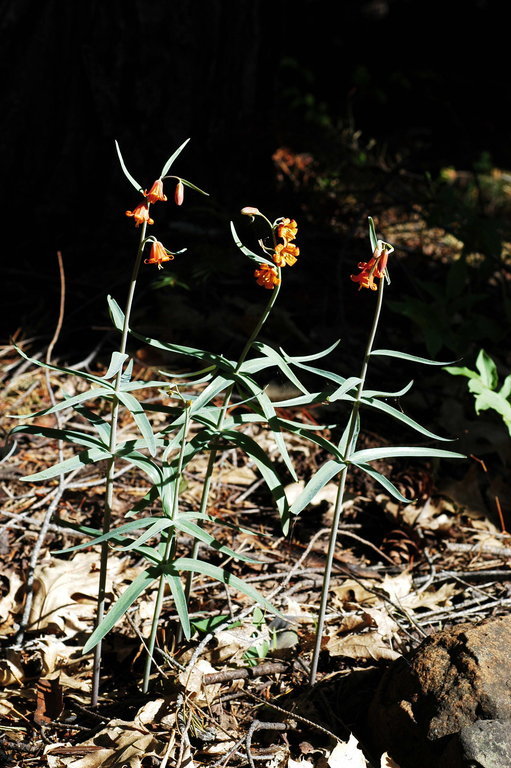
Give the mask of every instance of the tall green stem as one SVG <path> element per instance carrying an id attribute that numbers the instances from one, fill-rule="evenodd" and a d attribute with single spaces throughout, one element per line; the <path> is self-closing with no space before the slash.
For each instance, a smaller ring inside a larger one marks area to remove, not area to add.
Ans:
<path id="1" fill-rule="evenodd" d="M 239 371 L 251 348 L 267 319 L 277 299 L 280 289 L 280 282 L 272 291 L 268 302 L 258 322 L 243 349 L 239 358 L 235 370 L 235 374 Z M 199 510 L 199 514 L 203 515 L 207 510 L 212 479 L 214 465 L 218 451 L 216 443 L 211 448 L 206 469 Z M 225 393 L 223 402 L 216 428 L 219 432 L 222 428 L 235 384 L 233 382 L 228 388 Z M 190 596 L 194 573 L 190 571 L 187 575 L 185 587 L 185 595 L 188 602 Z M 199 540 L 195 540 L 191 555 L 192 559 L 196 559 L 198 555 L 200 544 Z"/>
<path id="2" fill-rule="evenodd" d="M 311 665 L 309 682 L 311 686 L 315 684 L 324 626 L 329 590 L 338 530 L 343 503 L 348 466 L 346 464 L 340 474 L 338 489 L 331 528 L 320 603 L 314 650 Z M 354 438 L 360 404 L 368 368 L 369 360 L 377 331 L 382 305 L 385 279 L 381 278 L 379 282 L 378 296 L 372 325 L 364 357 L 360 375 L 360 381 L 350 416 L 346 445 L 345 459 L 347 463 L 357 442 Z"/>
<path id="3" fill-rule="evenodd" d="M 105 500 L 102 531 L 105 535 L 110 529 L 112 511 L 115 467 L 115 451 L 117 443 L 117 429 L 119 410 L 119 401 L 117 396 L 121 388 L 122 365 L 116 376 L 111 409 L 111 427 L 109 445 L 110 457 L 106 477 Z M 130 316 L 136 285 L 137 278 L 141 262 L 145 241 L 147 222 L 143 222 L 141 230 L 139 246 L 133 268 L 125 309 L 124 322 L 119 350 L 122 355 L 126 350 Z M 96 619 L 96 628 L 102 622 L 105 610 L 105 604 L 109 542 L 103 541 L 101 551 Z M 91 698 L 91 705 L 96 706 L 98 701 L 101 663 L 102 643 L 101 641 L 95 646 Z"/>
<path id="4" fill-rule="evenodd" d="M 159 580 L 159 584 L 152 622 L 151 631 L 148 643 L 143 685 L 143 693 L 148 693 L 150 675 L 159 620 L 163 601 L 165 581 L 165 575 L 162 573 Z M 176 518 L 179 507 L 179 488 L 182 472 L 190 416 L 189 405 L 185 409 L 184 420 L 183 435 L 180 447 L 180 451 L 175 481 L 175 488 L 172 509 L 172 521 Z M 166 564 L 174 561 L 176 546 L 176 541 L 175 530 L 171 527 L 165 531 L 166 538 L 164 554 L 163 553 L 162 564 Z"/>

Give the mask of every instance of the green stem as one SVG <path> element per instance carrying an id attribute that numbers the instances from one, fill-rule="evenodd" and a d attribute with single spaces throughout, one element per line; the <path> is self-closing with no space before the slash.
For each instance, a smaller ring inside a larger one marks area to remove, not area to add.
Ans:
<path id="1" fill-rule="evenodd" d="M 150 635 L 147 646 L 147 654 L 144 674 L 143 689 L 143 693 L 147 693 L 149 688 L 149 683 L 157 632 L 163 601 L 165 582 L 165 577 L 163 572 L 160 577 L 157 596 L 154 610 Z M 179 507 L 179 488 L 182 472 L 186 442 L 190 418 L 190 414 L 189 405 L 185 409 L 184 425 L 176 476 L 171 519 L 175 520 Z M 166 538 L 165 549 L 162 561 L 163 567 L 174 560 L 176 551 L 176 541 L 175 530 L 171 527 L 165 531 Z"/>
<path id="2" fill-rule="evenodd" d="M 235 369 L 235 374 L 239 371 L 251 348 L 267 319 L 277 299 L 280 289 L 280 282 L 272 291 L 268 302 L 259 320 L 241 353 Z M 206 469 L 199 511 L 201 515 L 206 513 L 211 486 L 214 465 L 218 451 L 216 441 L 211 449 Z M 218 421 L 216 427 L 219 432 L 222 428 L 235 384 L 233 382 L 228 388 L 225 393 L 224 399 Z M 185 587 L 185 595 L 187 602 L 190 597 L 194 575 L 191 570 L 187 575 Z M 197 559 L 200 545 L 199 540 L 195 540 L 191 555 L 192 559 Z M 278 268 L 279 274 L 280 277 L 280 269 Z"/>
<path id="3" fill-rule="evenodd" d="M 315 685 L 324 626 L 332 570 L 339 525 L 343 504 L 348 465 L 346 465 L 341 472 L 331 528 L 320 603 L 314 650 L 311 664 L 309 681 L 311 686 Z M 382 305 L 385 279 L 381 278 L 379 282 L 378 296 L 372 325 L 364 357 L 360 375 L 360 382 L 351 412 L 346 447 L 345 461 L 349 462 L 349 458 L 357 442 L 353 441 L 360 404 L 368 368 L 369 360 L 377 331 Z"/>
<path id="4" fill-rule="evenodd" d="M 111 456 L 108 465 L 106 477 L 105 500 L 102 531 L 104 535 L 109 532 L 111 523 L 114 484 L 115 464 L 115 451 L 117 443 L 117 429 L 119 410 L 119 401 L 117 395 L 121 388 L 122 365 L 116 376 L 111 409 L 111 428 L 109 444 L 109 449 Z M 132 307 L 136 284 L 144 247 L 147 222 L 144 222 L 141 229 L 139 245 L 132 272 L 125 310 L 124 322 L 119 350 L 122 355 L 126 350 L 130 315 Z M 103 541 L 101 549 L 96 619 L 96 627 L 100 625 L 104 617 L 105 605 L 108 556 L 109 552 L 109 541 Z M 96 706 L 98 701 L 101 663 L 102 641 L 95 646 L 92 683 L 91 705 Z"/>

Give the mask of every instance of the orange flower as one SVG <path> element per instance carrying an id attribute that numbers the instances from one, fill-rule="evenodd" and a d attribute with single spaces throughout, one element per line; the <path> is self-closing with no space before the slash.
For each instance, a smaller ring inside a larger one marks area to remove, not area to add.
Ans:
<path id="1" fill-rule="evenodd" d="M 265 263 L 260 263 L 259 268 L 254 271 L 254 278 L 256 276 L 257 284 L 270 290 L 274 289 L 275 286 L 280 284 L 281 281 L 275 268 Z"/>
<path id="2" fill-rule="evenodd" d="M 277 231 L 278 236 L 282 238 L 287 242 L 291 241 L 295 239 L 297 234 L 297 224 L 294 219 L 284 218 L 278 226 Z"/>
<path id="3" fill-rule="evenodd" d="M 136 227 L 145 222 L 148 224 L 154 224 L 154 220 L 149 217 L 149 209 L 147 203 L 141 203 L 135 207 L 133 211 L 126 211 L 126 215 L 134 218 Z"/>
<path id="4" fill-rule="evenodd" d="M 174 259 L 174 255 L 167 251 L 161 242 L 157 241 L 154 241 L 151 246 L 150 257 L 143 262 L 146 264 L 157 264 L 159 269 L 162 269 L 162 263 L 165 262 L 170 261 Z"/>
<path id="5" fill-rule="evenodd" d="M 280 244 L 276 246 L 275 251 L 272 257 L 275 264 L 280 267 L 283 267 L 287 265 L 292 266 L 296 263 L 298 256 L 300 252 L 299 248 L 286 242 L 285 244 Z"/>
<path id="6" fill-rule="evenodd" d="M 374 252 L 372 257 L 369 262 L 360 262 L 357 267 L 362 271 L 357 275 L 350 275 L 352 280 L 359 283 L 359 290 L 362 288 L 368 288 L 372 290 L 377 290 L 377 286 L 374 282 L 374 278 L 380 279 L 384 276 L 384 272 L 387 264 L 388 256 L 388 252 L 377 248 Z"/>
<path id="7" fill-rule="evenodd" d="M 163 193 L 163 184 L 161 179 L 157 179 L 153 184 L 150 190 L 143 192 L 149 203 L 154 203 L 158 201 L 167 201 L 167 197 Z"/>

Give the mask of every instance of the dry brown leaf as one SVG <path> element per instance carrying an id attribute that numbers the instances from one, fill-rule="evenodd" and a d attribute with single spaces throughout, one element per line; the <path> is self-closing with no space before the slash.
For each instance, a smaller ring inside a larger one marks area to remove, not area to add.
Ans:
<path id="1" fill-rule="evenodd" d="M 214 674 L 217 670 L 205 659 L 199 659 L 195 664 L 191 670 L 184 670 L 179 675 L 180 682 L 196 704 L 200 706 L 212 702 L 219 692 L 222 684 L 214 684 L 203 687 L 203 676 L 206 674 Z"/>
<path id="2" fill-rule="evenodd" d="M 352 635 L 337 637 L 333 637 L 328 639 L 326 646 L 331 656 L 344 656 L 355 659 L 393 660 L 400 658 L 400 654 L 390 648 L 384 641 L 379 632 L 375 631 L 369 631 Z"/>
<path id="3" fill-rule="evenodd" d="M 367 768 L 367 762 L 362 751 L 359 748 L 357 739 L 351 734 L 347 743 L 338 742 L 328 758 L 328 766 L 331 768 Z"/>
<path id="4" fill-rule="evenodd" d="M 79 552 L 69 562 L 49 557 L 37 567 L 34 576 L 34 598 L 30 615 L 29 626 L 31 630 L 41 630 L 73 636 L 76 632 L 89 631 L 95 615 L 98 584 L 98 554 L 94 552 Z M 108 566 L 107 592 L 111 593 L 113 578 L 117 584 L 124 578 L 132 579 L 137 571 L 131 568 L 127 570 L 125 561 L 111 556 Z"/>
<path id="5" fill-rule="evenodd" d="M 245 465 L 240 467 L 236 467 L 226 471 L 221 471 L 220 475 L 222 483 L 227 484 L 246 486 L 249 486 L 258 480 L 258 476 L 249 465 Z"/>
<path id="6" fill-rule="evenodd" d="M 61 641 L 53 637 L 47 637 L 33 640 L 22 648 L 11 648 L 6 650 L 0 662 L 0 683 L 6 686 L 14 684 L 21 684 L 28 679 L 25 670 L 29 669 L 31 680 L 35 677 L 45 677 L 81 661 L 81 649 L 67 646 Z"/>
<path id="7" fill-rule="evenodd" d="M 8 587 L 6 594 L 0 600 L 0 635 L 8 635 L 12 633 L 13 627 L 14 617 L 21 612 L 23 601 L 23 597 L 21 589 L 23 582 L 17 571 L 10 569 L 2 572 L 2 578 L 5 587 Z"/>
<path id="8" fill-rule="evenodd" d="M 49 768 L 102 768 L 141 768 L 143 758 L 151 756 L 161 760 L 166 750 L 166 744 L 151 733 L 135 727 L 134 723 L 117 720 L 112 720 L 109 725 L 92 739 L 79 746 L 98 746 L 102 749 L 78 758 L 72 756 L 64 757 L 50 754 L 54 745 L 48 746 L 45 750 Z"/>
<path id="9" fill-rule="evenodd" d="M 441 585 L 438 589 L 430 588 L 421 592 L 414 590 L 412 577 L 409 572 L 405 571 L 395 576 L 385 576 L 381 587 L 389 596 L 392 601 L 398 605 L 410 610 L 418 608 L 434 608 L 440 606 L 451 605 L 450 599 L 456 593 L 457 589 L 456 585 L 445 583 Z"/>
<path id="10" fill-rule="evenodd" d="M 347 579 L 339 586 L 335 586 L 332 591 L 337 599 L 344 603 L 356 603 L 361 606 L 376 605 L 382 600 L 371 592 L 366 589 L 360 581 L 356 581 L 352 579 Z"/>

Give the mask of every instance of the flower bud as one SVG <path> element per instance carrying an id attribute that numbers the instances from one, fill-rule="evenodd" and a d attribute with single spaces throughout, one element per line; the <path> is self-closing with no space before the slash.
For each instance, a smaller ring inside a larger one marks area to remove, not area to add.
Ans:
<path id="1" fill-rule="evenodd" d="M 257 208 L 248 206 L 241 209 L 241 214 L 244 215 L 251 216 L 260 215 L 260 211 Z"/>
<path id="2" fill-rule="evenodd" d="M 184 195 L 184 186 L 183 184 L 180 180 L 177 185 L 175 190 L 174 197 L 175 203 L 179 206 L 183 203 Z"/>

